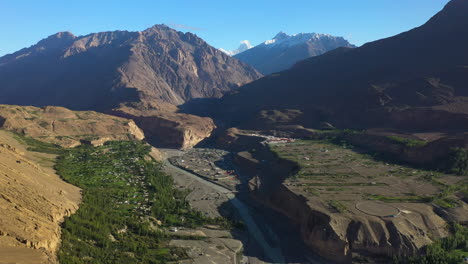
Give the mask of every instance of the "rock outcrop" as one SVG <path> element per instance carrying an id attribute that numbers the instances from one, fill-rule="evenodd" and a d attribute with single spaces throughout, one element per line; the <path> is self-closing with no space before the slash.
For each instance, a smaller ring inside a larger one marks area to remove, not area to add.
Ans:
<path id="1" fill-rule="evenodd" d="M 116 109 L 111 114 L 134 120 L 138 126 L 144 130 L 148 141 L 154 145 L 162 147 L 168 147 L 181 149 L 185 150 L 191 148 L 206 138 L 210 136 L 212 132 L 216 127 L 212 119 L 188 114 L 168 112 L 162 112 L 154 110 L 148 110 L 142 111 L 126 107 L 124 108 Z"/>
<path id="2" fill-rule="evenodd" d="M 12 133 L 0 130 L 0 207 L 2 214 L 0 221 L 0 252 L 8 252 L 8 254 L 2 255 L 1 260 L 10 263 L 16 263 L 20 259 L 26 263 L 56 263 L 55 252 L 60 242 L 60 224 L 65 216 L 69 216 L 77 210 L 81 197 L 79 189 L 62 181 L 51 167 L 54 163 L 48 162 L 54 156 L 46 154 L 34 153 L 27 151 L 25 146 L 16 141 Z"/>

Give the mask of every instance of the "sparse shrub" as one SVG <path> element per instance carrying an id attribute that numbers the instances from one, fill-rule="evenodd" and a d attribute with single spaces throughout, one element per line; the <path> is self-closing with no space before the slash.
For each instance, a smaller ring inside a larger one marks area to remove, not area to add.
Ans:
<path id="1" fill-rule="evenodd" d="M 328 203 L 330 206 L 331 207 L 337 211 L 341 213 L 344 213 L 348 211 L 345 205 L 344 206 L 341 202 L 334 200 L 329 201 Z"/>
<path id="2" fill-rule="evenodd" d="M 452 235 L 437 241 L 432 244 L 427 246 L 425 250 L 425 254 L 418 256 L 395 257 L 393 262 L 396 264 L 455 264 L 462 263 L 463 259 L 468 251 L 468 228 L 455 223 L 451 225 Z"/>
<path id="3" fill-rule="evenodd" d="M 50 154 L 56 154 L 56 155 L 64 153 L 64 149 L 60 146 L 55 144 L 43 142 L 23 135 L 17 134 L 16 133 L 15 137 L 18 141 L 22 142 L 27 145 L 28 145 L 27 150 L 29 151 L 40 152 Z"/>
<path id="4" fill-rule="evenodd" d="M 387 138 L 393 141 L 404 145 L 411 148 L 414 147 L 421 147 L 427 144 L 427 141 L 414 139 L 405 138 L 397 136 L 387 136 Z"/>
<path id="5" fill-rule="evenodd" d="M 49 123 L 45 121 L 40 121 L 39 123 L 39 127 L 40 126 L 44 128 L 47 128 L 49 125 Z"/>

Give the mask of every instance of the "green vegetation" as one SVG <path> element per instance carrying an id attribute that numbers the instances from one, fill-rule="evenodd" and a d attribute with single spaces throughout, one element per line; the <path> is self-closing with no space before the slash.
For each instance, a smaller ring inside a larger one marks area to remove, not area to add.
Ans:
<path id="1" fill-rule="evenodd" d="M 446 185 L 438 181 L 435 182 L 440 186 L 441 190 L 438 194 L 434 196 L 432 202 L 435 204 L 440 206 L 444 208 L 454 208 L 459 206 L 459 202 L 455 199 L 453 199 L 454 195 L 459 194 L 463 196 L 467 197 L 468 191 L 468 182 L 466 181 L 453 185 Z"/>
<path id="2" fill-rule="evenodd" d="M 48 128 L 49 127 L 49 123 L 45 121 L 41 121 L 39 122 L 39 126 L 40 126 L 44 128 Z"/>
<path id="3" fill-rule="evenodd" d="M 336 210 L 337 211 L 341 213 L 344 213 L 348 211 L 345 205 L 344 206 L 341 202 L 334 200 L 332 200 L 328 202 L 329 206 Z"/>
<path id="4" fill-rule="evenodd" d="M 58 253 L 61 264 L 72 263 L 161 263 L 185 257 L 184 251 L 168 247 L 167 242 L 170 237 L 162 230 L 170 226 L 196 227 L 205 224 L 222 224 L 226 222 L 221 219 L 208 219 L 200 213 L 190 209 L 188 204 L 185 200 L 186 192 L 179 191 L 173 188 L 172 178 L 161 171 L 159 163 L 146 158 L 150 150 L 150 146 L 137 142 L 113 142 L 97 148 L 86 145 L 71 150 L 66 154 L 61 156 L 57 164 L 57 171 L 66 180 L 84 189 L 83 203 L 77 213 L 65 221 L 63 228 L 62 246 Z M 163 225 L 158 227 L 158 221 Z M 82 261 L 83 258 L 91 261 Z"/>
<path id="5" fill-rule="evenodd" d="M 427 141 L 414 139 L 405 138 L 397 136 L 387 136 L 387 138 L 397 143 L 399 143 L 411 148 L 412 147 L 421 147 L 427 144 Z"/>
<path id="6" fill-rule="evenodd" d="M 27 150 L 30 151 L 39 152 L 58 155 L 65 153 L 65 150 L 60 146 L 55 144 L 43 142 L 17 133 L 14 138 L 26 145 L 28 145 Z"/>
<path id="7" fill-rule="evenodd" d="M 62 228 L 62 243 L 57 255 L 61 264 L 69 264 L 96 263 L 100 264 L 129 263 L 164 263 L 188 257 L 183 249 L 170 247 L 168 243 L 170 239 L 177 236 L 166 231 L 171 226 L 195 227 L 206 224 L 215 224 L 230 228 L 230 223 L 221 218 L 207 218 L 200 213 L 191 209 L 185 199 L 188 192 L 174 189 L 172 178 L 161 171 L 161 164 L 149 157 L 150 146 L 140 142 L 110 142 L 100 147 L 84 145 L 67 150 L 56 145 L 45 143 L 24 136 L 16 135 L 19 140 L 30 145 L 30 150 L 50 153 L 59 155 L 56 165 L 56 170 L 66 181 L 83 189 L 83 200 L 78 211 L 64 221 Z M 198 236 L 191 239 L 200 239 Z"/>
<path id="8" fill-rule="evenodd" d="M 452 153 L 449 159 L 448 169 L 449 171 L 458 175 L 468 175 L 468 149 L 456 148 L 455 148 Z"/>
<path id="9" fill-rule="evenodd" d="M 432 244 L 427 247 L 424 255 L 420 256 L 416 256 L 397 258 L 394 261 L 395 264 L 454 264 L 463 263 L 463 257 L 468 257 L 468 228 L 457 224 L 452 224 L 452 235 L 446 238 L 439 240 Z"/>
<path id="10" fill-rule="evenodd" d="M 367 195 L 367 198 L 371 200 L 376 200 L 386 202 L 419 202 L 421 203 L 428 202 L 432 201 L 431 197 L 426 197 L 414 195 L 414 196 L 390 197 L 379 195 Z"/>
<path id="11" fill-rule="evenodd" d="M 434 204 L 446 209 L 459 207 L 460 203 L 459 201 L 453 197 L 457 194 L 464 195 L 466 198 L 466 193 L 468 193 L 468 182 L 463 182 L 453 185 L 447 185 L 435 180 L 434 180 L 432 185 L 438 186 L 441 190 L 437 194 L 430 196 L 419 196 L 414 192 L 407 196 L 400 197 L 390 197 L 379 195 L 372 195 L 368 194 L 365 198 L 387 202 L 419 202 L 423 203 L 427 202 L 431 202 Z"/>

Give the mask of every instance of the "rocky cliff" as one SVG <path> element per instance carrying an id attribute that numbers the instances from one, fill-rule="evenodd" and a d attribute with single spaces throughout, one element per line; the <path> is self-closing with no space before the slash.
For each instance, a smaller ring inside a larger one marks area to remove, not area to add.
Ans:
<path id="1" fill-rule="evenodd" d="M 400 255 L 417 255 L 424 246 L 433 242 L 433 238 L 447 235 L 445 229 L 447 222 L 434 213 L 432 206 L 417 204 L 405 204 L 404 208 L 412 213 L 409 218 L 387 218 L 368 216 L 349 215 L 331 212 L 314 201 L 306 199 L 302 196 L 290 190 L 287 186 L 282 185 L 277 188 L 274 193 L 268 196 L 258 195 L 259 199 L 287 216 L 300 226 L 302 239 L 312 250 L 323 257 L 336 263 L 351 263 L 353 255 L 369 256 L 374 257 Z"/>
<path id="2" fill-rule="evenodd" d="M 216 127 L 212 119 L 187 114 L 168 112 L 162 112 L 154 110 L 149 110 L 141 111 L 133 108 L 123 107 L 112 111 L 112 115 L 120 116 L 126 118 L 133 119 L 146 133 L 147 139 L 151 144 L 163 147 L 168 147 L 181 149 L 185 150 L 191 148 L 206 138 L 208 138 Z"/>

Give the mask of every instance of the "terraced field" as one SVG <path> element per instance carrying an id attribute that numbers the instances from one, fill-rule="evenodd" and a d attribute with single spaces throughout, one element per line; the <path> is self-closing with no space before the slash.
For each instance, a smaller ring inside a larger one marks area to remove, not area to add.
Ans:
<path id="1" fill-rule="evenodd" d="M 298 173 L 289 177 L 285 183 L 288 187 L 297 191 L 307 197 L 316 197 L 325 202 L 329 209 L 337 211 L 356 211 L 356 205 L 365 201 L 374 201 L 378 208 L 378 202 L 393 203 L 431 203 L 444 208 L 462 208 L 464 203 L 462 198 L 468 195 L 468 177 L 445 174 L 438 172 L 419 169 L 378 160 L 369 155 L 360 153 L 351 146 L 345 144 L 339 145 L 326 141 L 299 141 L 295 143 L 270 145 L 270 148 L 282 158 L 294 161 L 301 167 Z"/>

